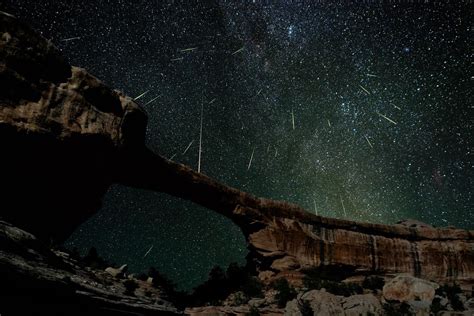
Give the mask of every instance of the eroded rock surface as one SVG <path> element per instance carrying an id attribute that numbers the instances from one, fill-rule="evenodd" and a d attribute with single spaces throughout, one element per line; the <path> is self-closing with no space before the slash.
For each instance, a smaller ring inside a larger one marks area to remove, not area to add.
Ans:
<path id="1" fill-rule="evenodd" d="M 335 316 L 342 315 L 350 316 L 369 315 L 381 315 L 383 312 L 382 306 L 378 298 L 372 294 L 367 294 L 355 295 L 347 297 L 338 296 L 327 292 L 324 290 L 313 290 L 297 296 L 299 297 L 287 303 L 284 315 L 291 316 L 302 316 L 302 305 L 304 301 L 308 302 L 311 308 L 313 315 L 331 315 Z"/>
<path id="2" fill-rule="evenodd" d="M 1 215 L 4 219 L 21 227 L 43 239 L 61 241 L 68 237 L 77 226 L 98 210 L 103 195 L 113 181 L 114 174 L 120 172 L 120 149 L 129 146 L 143 146 L 146 116 L 131 99 L 109 88 L 83 69 L 70 66 L 62 57 L 54 45 L 11 16 L 0 12 L 0 139 L 2 176 L 0 180 L 0 189 L 2 193 L 2 208 Z"/>
<path id="3" fill-rule="evenodd" d="M 378 298 L 372 294 L 362 294 L 360 295 L 355 295 L 347 297 L 342 300 L 342 306 L 344 310 L 346 316 L 373 315 L 378 315 L 382 314 L 382 306 Z"/>
<path id="4" fill-rule="evenodd" d="M 125 288 L 123 282 L 102 271 L 80 266 L 76 261 L 67 254 L 59 251 L 53 251 L 46 247 L 33 235 L 0 220 L 0 277 L 2 281 L 0 284 L 1 312 L 7 315 L 86 315 L 125 315 L 129 314 L 150 315 L 176 315 L 181 314 L 172 304 L 161 298 L 161 291 L 151 287 L 145 282 L 137 280 L 138 288 L 133 295 L 125 295 Z"/>
<path id="5" fill-rule="evenodd" d="M 438 284 L 421 279 L 408 275 L 399 275 L 394 278 L 385 284 L 383 288 L 383 295 L 386 300 L 403 302 L 412 301 L 424 301 L 430 304 L 435 296 L 435 292 L 438 287 Z"/>

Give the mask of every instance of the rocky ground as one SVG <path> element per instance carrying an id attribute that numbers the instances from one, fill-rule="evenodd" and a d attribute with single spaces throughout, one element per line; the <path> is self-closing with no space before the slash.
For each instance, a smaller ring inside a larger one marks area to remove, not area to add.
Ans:
<path id="1" fill-rule="evenodd" d="M 278 282 L 263 286 L 254 298 L 241 291 L 233 292 L 224 299 L 216 301 L 217 306 L 212 306 L 210 301 L 206 306 L 189 307 L 180 310 L 167 300 L 169 293 L 155 284 L 152 279 L 140 279 L 132 274 L 127 275 L 125 266 L 102 269 L 88 267 L 67 252 L 50 249 L 32 235 L 5 222 L 0 222 L 0 291 L 2 299 L 0 310 L 3 314 L 29 314 L 32 310 L 41 315 L 63 314 L 78 315 L 89 313 L 104 315 L 220 315 L 292 315 L 296 316 L 319 315 L 474 315 L 474 300 L 472 291 L 462 290 L 452 284 L 442 285 L 405 274 L 400 274 L 388 280 L 377 277 L 367 278 L 361 285 L 344 283 L 325 280 L 312 275 L 305 278 L 305 286 L 293 288 L 288 282 Z M 184 297 L 182 304 L 193 304 L 192 299 Z"/>
<path id="2" fill-rule="evenodd" d="M 132 314 L 141 315 L 172 315 L 179 314 L 178 310 L 170 303 L 162 299 L 162 291 L 153 287 L 148 283 L 138 280 L 132 281 L 137 285 L 137 289 L 129 291 L 134 288 L 127 285 L 127 279 L 113 276 L 108 272 L 81 265 L 67 253 L 50 249 L 34 236 L 5 222 L 0 222 L 0 314 L 5 315 L 28 315 L 32 313 L 42 315 L 62 314 L 75 315 L 83 315 L 87 313 L 102 315 Z"/>
<path id="3" fill-rule="evenodd" d="M 291 295 L 284 297 L 289 300 L 282 305 L 280 291 L 274 289 L 265 291 L 263 298 L 253 298 L 244 304 L 240 303 L 241 297 L 240 293 L 234 293 L 220 306 L 211 306 L 187 308 L 184 313 L 191 315 L 283 315 L 294 316 L 317 315 L 345 315 L 349 316 L 372 315 L 474 315 L 474 299 L 471 292 L 464 292 L 453 286 L 441 286 L 435 283 L 404 274 L 400 274 L 388 282 L 381 289 L 362 289 L 359 294 L 345 295 L 338 295 L 330 292 L 339 292 L 332 287 L 328 290 L 324 288 L 317 290 L 305 288 L 299 288 Z"/>

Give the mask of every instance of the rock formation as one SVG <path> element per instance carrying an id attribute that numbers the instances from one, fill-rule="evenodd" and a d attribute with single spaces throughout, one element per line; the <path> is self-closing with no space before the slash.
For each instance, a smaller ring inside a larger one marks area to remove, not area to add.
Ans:
<path id="1" fill-rule="evenodd" d="M 0 221 L 0 310 L 2 314 L 9 315 L 156 315 L 175 315 L 180 314 L 176 308 L 168 302 L 162 299 L 160 291 L 150 286 L 145 282 L 141 282 L 140 286 L 135 295 L 126 295 L 126 290 L 123 282 L 111 276 L 106 272 L 80 266 L 77 262 L 67 254 L 59 251 L 53 251 L 48 248 L 31 234 L 4 222 Z M 35 308 L 34 312 L 30 309 Z"/>
<path id="2" fill-rule="evenodd" d="M 435 283 L 413 277 L 409 275 L 399 275 L 385 284 L 383 288 L 383 294 L 385 299 L 394 301 L 394 300 L 402 302 L 405 301 L 426 301 L 431 303 L 435 295 L 435 291 L 439 286 Z"/>
<path id="3" fill-rule="evenodd" d="M 305 301 L 309 302 L 311 308 L 315 315 L 344 315 L 348 316 L 369 315 L 380 315 L 382 312 L 382 307 L 378 299 L 372 294 L 354 295 L 349 297 L 345 297 L 334 295 L 323 290 L 313 290 L 305 293 L 288 303 L 285 309 L 285 315 L 290 316 L 302 316 L 301 310 L 301 302 Z"/>
<path id="4" fill-rule="evenodd" d="M 130 98 L 110 89 L 83 69 L 72 67 L 64 60 L 53 45 L 16 19 L 6 14 L 0 14 L 0 134 L 2 153 L 1 157 L 2 175 L 0 186 L 2 194 L 2 217 L 44 239 L 64 240 L 82 222 L 93 214 L 100 206 L 101 198 L 113 181 L 113 174 L 124 168 L 118 161 L 118 148 L 143 145 L 146 116 Z"/>
<path id="5" fill-rule="evenodd" d="M 295 284 L 300 284 L 305 271 L 309 269 L 333 270 L 348 278 L 359 279 L 365 275 L 374 274 L 389 278 L 400 272 L 442 283 L 455 281 L 464 286 L 472 286 L 474 279 L 474 231 L 449 228 L 434 228 L 427 225 L 383 225 L 320 217 L 309 213 L 297 205 L 260 198 L 220 183 L 183 165 L 172 162 L 151 151 L 144 146 L 146 115 L 134 101 L 122 93 L 111 89 L 83 69 L 70 66 L 51 43 L 8 14 L 0 13 L 0 138 L 2 175 L 0 182 L 2 197 L 1 218 L 35 235 L 44 241 L 62 241 L 72 233 L 75 228 L 100 208 L 101 198 L 111 184 L 116 183 L 163 192 L 198 203 L 229 218 L 240 227 L 248 243 L 248 262 L 263 281 L 268 282 L 276 278 L 285 277 Z"/>

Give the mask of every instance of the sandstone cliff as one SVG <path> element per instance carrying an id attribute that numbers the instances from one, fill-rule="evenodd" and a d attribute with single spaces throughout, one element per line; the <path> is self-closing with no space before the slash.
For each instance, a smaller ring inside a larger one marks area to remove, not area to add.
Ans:
<path id="1" fill-rule="evenodd" d="M 148 150 L 143 143 L 147 116 L 133 100 L 122 93 L 109 88 L 83 69 L 72 67 L 63 59 L 53 45 L 13 17 L 0 13 L 0 136 L 2 176 L 0 182 L 2 197 L 1 218 L 33 233 L 43 240 L 64 240 L 79 225 L 99 209 L 102 196 L 112 183 L 116 183 L 168 193 L 202 205 L 232 219 L 241 229 L 247 240 L 249 249 L 248 262 L 264 282 L 283 276 L 298 285 L 304 271 L 311 268 L 334 269 L 349 279 L 371 274 L 388 277 L 401 272 L 440 282 L 455 281 L 467 286 L 474 283 L 474 231 L 447 228 L 436 228 L 420 225 L 387 225 L 364 223 L 320 217 L 309 213 L 296 205 L 259 198 L 220 183 L 183 165 L 172 162 Z"/>

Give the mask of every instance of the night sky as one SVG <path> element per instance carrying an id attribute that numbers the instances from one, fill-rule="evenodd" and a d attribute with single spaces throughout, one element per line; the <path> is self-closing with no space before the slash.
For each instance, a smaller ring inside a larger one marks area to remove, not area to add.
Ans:
<path id="1" fill-rule="evenodd" d="M 201 171 L 227 184 L 263 197 L 290 201 L 320 215 L 363 221 L 394 223 L 400 219 L 413 218 L 438 226 L 452 225 L 473 230 L 473 104 L 473 1 L 451 1 L 449 5 L 431 1 L 203 1 L 104 1 L 0 0 L 2 9 L 22 18 L 54 42 L 72 64 L 85 68 L 109 85 L 135 97 L 147 91 L 137 102 L 143 105 L 149 116 L 147 145 L 164 156 L 197 169 L 201 107 L 203 112 L 202 156 Z M 66 245 L 84 251 L 94 245 L 101 255 L 117 264 L 128 263 L 132 271 L 145 270 L 153 264 L 185 289 L 206 280 L 209 269 L 216 264 L 226 266 L 231 262 L 245 263 L 245 241 L 239 229 L 225 218 L 192 203 L 162 194 L 114 185 L 105 197 L 102 210 L 76 231 Z"/>

